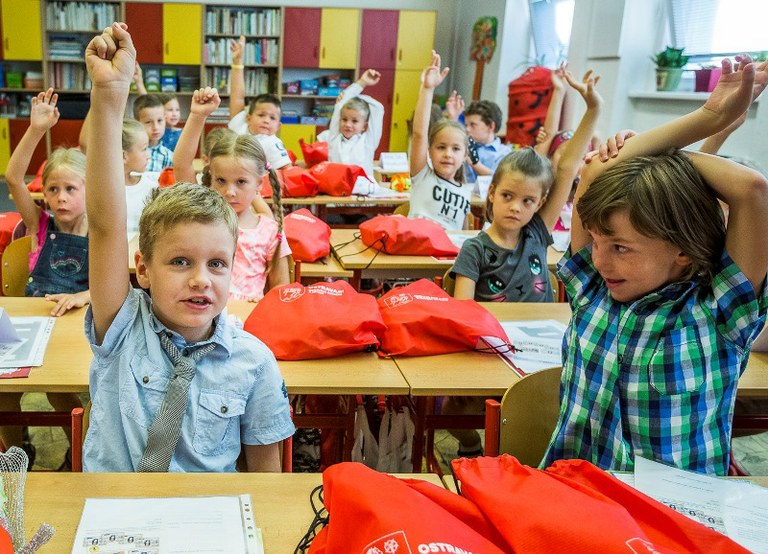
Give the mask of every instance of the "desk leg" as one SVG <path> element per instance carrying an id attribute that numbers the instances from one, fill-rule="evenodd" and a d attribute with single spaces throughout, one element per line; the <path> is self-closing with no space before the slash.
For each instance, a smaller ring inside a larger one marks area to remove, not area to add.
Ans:
<path id="1" fill-rule="evenodd" d="M 414 434 L 412 455 L 413 473 L 421 473 L 422 469 L 422 459 L 424 451 L 425 429 L 425 425 L 427 405 L 427 397 L 415 397 L 415 411 Z"/>
<path id="2" fill-rule="evenodd" d="M 360 292 L 361 282 L 361 278 L 362 270 L 356 268 L 353 272 L 353 276 L 350 283 L 356 291 Z"/>
<path id="3" fill-rule="evenodd" d="M 346 411 L 346 423 L 344 431 L 343 452 L 343 461 L 352 461 L 352 457 L 351 457 L 355 439 L 354 434 L 354 426 L 356 414 L 356 399 L 355 395 L 345 395 Z"/>

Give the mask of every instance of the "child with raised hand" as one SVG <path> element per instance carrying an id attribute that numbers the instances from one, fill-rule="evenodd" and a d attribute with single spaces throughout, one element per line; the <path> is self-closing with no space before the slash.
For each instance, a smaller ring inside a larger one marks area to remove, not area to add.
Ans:
<path id="1" fill-rule="evenodd" d="M 488 193 L 486 212 L 491 223 L 489 228 L 464 243 L 452 271 L 456 275 L 455 298 L 483 301 L 523 301 L 532 302 L 553 301 L 554 297 L 547 269 L 547 248 L 552 242 L 551 233 L 571 190 L 571 185 L 581 166 L 582 155 L 588 146 L 602 106 L 602 99 L 596 89 L 599 78 L 588 71 L 580 82 L 576 81 L 570 72 L 563 73 L 565 79 L 583 98 L 587 108 L 573 139 L 569 141 L 555 169 L 554 184 L 551 165 L 548 160 L 529 148 L 514 151 L 501 160 L 494 174 Z"/>
<path id="2" fill-rule="evenodd" d="M 369 96 L 361 94 L 365 87 L 377 85 L 382 75 L 374 69 L 368 69 L 353 83 L 342 92 L 334 107 L 333 115 L 328 129 L 318 135 L 316 140 L 328 143 L 328 159 L 332 162 L 362 166 L 370 180 L 360 178 L 355 188 L 365 188 L 361 191 L 354 190 L 353 194 L 367 192 L 369 186 L 374 178 L 373 167 L 374 156 L 382 135 L 384 109 L 381 103 Z"/>
<path id="3" fill-rule="evenodd" d="M 232 54 L 232 63 L 230 71 L 230 102 L 229 107 L 230 117 L 229 128 L 241 135 L 248 134 L 254 135 L 259 141 L 267 157 L 269 163 L 275 170 L 292 165 L 291 160 L 282 142 L 276 135 L 280 127 L 281 107 L 280 99 L 275 95 L 267 93 L 256 96 L 250 103 L 246 112 L 245 99 L 245 87 L 243 57 L 245 46 L 245 37 L 241 35 L 237 41 L 230 41 L 230 47 Z"/>
<path id="4" fill-rule="evenodd" d="M 469 210 L 472 187 L 464 182 L 462 166 L 467 153 L 467 132 L 459 123 L 449 120 L 437 121 L 430 130 L 429 122 L 434 89 L 441 84 L 449 72 L 449 68 L 440 68 L 442 58 L 433 50 L 431 64 L 422 72 L 422 82 L 414 114 L 410 162 L 412 181 L 409 217 L 429 219 L 440 224 L 446 229 L 460 230 L 464 227 Z"/>
<path id="5" fill-rule="evenodd" d="M 757 66 L 742 56 L 734 69 L 728 60 L 723 61 L 723 75 L 703 108 L 627 140 L 618 155 L 601 164 L 593 161 L 584 169 L 576 196 L 570 249 L 557 268 L 574 312 L 566 334 L 559 419 L 542 466 L 563 458 L 584 458 L 603 468 L 631 471 L 638 455 L 691 471 L 724 475 L 729 465 L 732 412 L 739 376 L 745 367 L 752 342 L 764 324 L 768 302 L 765 282 L 768 253 L 762 242 L 768 231 L 768 182 L 761 174 L 722 158 L 690 152 L 667 153 L 719 132 L 741 115 L 751 101 L 754 82 L 763 87 L 768 80 L 767 62 Z M 726 230 L 718 197 L 730 206 L 730 219 Z"/>
<path id="6" fill-rule="evenodd" d="M 161 139 L 162 144 L 171 151 L 174 151 L 180 136 L 182 129 L 176 127 L 179 123 L 181 116 L 180 106 L 177 97 L 173 94 L 163 93 L 158 96 L 163 104 L 164 109 L 165 131 Z"/>
<path id="7" fill-rule="evenodd" d="M 233 471 L 242 446 L 248 471 L 280 471 L 278 442 L 293 434 L 287 395 L 275 359 L 261 341 L 233 327 L 220 315 L 226 304 L 237 238 L 237 216 L 222 196 L 196 184 L 180 184 L 159 191 L 141 215 L 140 249 L 136 254 L 136 275 L 140 285 L 149 291 L 131 288 L 128 277 L 124 195 L 120 181 L 122 167 L 120 134 L 114 123 L 124 112 L 136 53 L 125 24 L 115 23 L 90 42 L 84 55 L 92 84 L 90 147 L 100 155 L 87 159 L 87 178 L 100 185 L 87 189 L 91 254 L 92 305 L 86 316 L 86 331 L 94 352 L 90 378 L 92 404 L 91 423 L 84 447 L 85 471 Z"/>
<path id="8" fill-rule="evenodd" d="M 138 121 L 124 118 L 122 126 L 122 143 L 124 176 L 127 216 L 127 236 L 129 243 L 138 232 L 140 215 L 153 190 L 159 187 L 159 173 L 146 171 L 150 156 L 148 145 L 148 137 L 144 128 Z"/>

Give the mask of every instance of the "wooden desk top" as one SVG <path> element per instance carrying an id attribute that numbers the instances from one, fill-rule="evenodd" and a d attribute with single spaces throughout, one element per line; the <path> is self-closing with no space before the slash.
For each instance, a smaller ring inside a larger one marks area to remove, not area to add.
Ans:
<path id="1" fill-rule="evenodd" d="M 27 537 L 30 537 L 40 523 L 46 522 L 55 527 L 56 531 L 52 539 L 41 551 L 55 553 L 70 552 L 86 498 L 196 496 L 230 495 L 250 493 L 257 524 L 262 530 L 266 554 L 293 552 L 314 517 L 309 498 L 312 489 L 322 483 L 322 475 L 302 473 L 284 474 L 224 474 L 78 473 L 32 472 L 27 474 L 24 508 Z M 399 476 L 426 480 L 442 488 L 440 477 L 433 474 L 410 474 Z"/>

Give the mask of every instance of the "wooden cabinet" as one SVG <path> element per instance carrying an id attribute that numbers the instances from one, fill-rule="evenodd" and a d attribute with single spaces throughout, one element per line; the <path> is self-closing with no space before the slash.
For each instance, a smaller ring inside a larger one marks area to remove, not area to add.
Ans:
<path id="1" fill-rule="evenodd" d="M 12 152 L 17 146 L 29 126 L 29 119 L 8 119 L 9 131 L 10 151 Z M 40 166 L 47 158 L 46 142 L 42 139 L 36 147 L 30 162 L 28 172 L 35 173 Z"/>
<path id="2" fill-rule="evenodd" d="M 50 137 L 51 151 L 59 147 L 70 148 L 77 147 L 79 142 L 79 134 L 83 124 L 83 120 L 77 119 L 60 119 L 54 127 L 50 131 Z"/>
<path id="3" fill-rule="evenodd" d="M 36 0 L 3 0 L 1 8 L 2 15 L 3 45 L 2 43 L 3 56 L 4 60 L 31 60 L 38 61 L 42 60 L 41 14 L 40 9 L 40 2 Z"/>
<path id="4" fill-rule="evenodd" d="M 380 70 L 381 78 L 378 84 L 374 86 L 365 88 L 364 93 L 378 100 L 384 107 L 384 116 L 382 126 L 382 135 L 375 156 L 377 160 L 382 151 L 389 151 L 392 115 L 392 108 L 394 97 L 394 91 L 395 71 L 391 69 Z"/>
<path id="5" fill-rule="evenodd" d="M 163 35 L 163 4 L 152 2 L 125 2 L 125 19 L 137 50 L 137 60 L 141 65 L 152 64 L 162 64 L 164 48 Z"/>
<path id="6" fill-rule="evenodd" d="M 202 4 L 195 4 L 165 3 L 163 7 L 163 14 L 164 64 L 193 65 L 201 65 L 202 35 Z"/>
<path id="7" fill-rule="evenodd" d="M 283 56 L 283 67 L 298 68 L 313 68 L 319 66 L 319 56 L 321 20 L 321 8 L 285 8 L 284 17 L 283 43 L 284 47 Z"/>
<path id="8" fill-rule="evenodd" d="M 399 12 L 395 10 L 371 10 L 365 9 L 362 13 L 360 48 L 360 67 L 361 71 L 371 68 L 381 71 L 387 69 L 394 69 L 396 60 L 398 29 Z"/>
<path id="9" fill-rule="evenodd" d="M 357 68 L 358 34 L 360 23 L 360 11 L 356 9 L 316 8 L 285 8 L 285 15 L 283 66 L 291 68 L 308 68 L 353 69 Z"/>
<path id="10" fill-rule="evenodd" d="M 430 62 L 434 40 L 436 21 L 436 11 L 400 11 L 399 15 L 397 39 L 397 55 L 396 66 L 398 70 L 405 69 L 422 71 Z"/>
<path id="11" fill-rule="evenodd" d="M 308 144 L 316 141 L 317 129 L 315 125 L 295 124 L 283 124 L 280 129 L 279 136 L 286 149 L 291 151 L 296 155 L 299 160 L 303 159 L 302 152 L 299 143 L 300 138 L 304 140 Z"/>
<path id="12" fill-rule="evenodd" d="M 8 162 L 10 158 L 11 150 L 10 143 L 9 120 L 4 118 L 0 118 L 0 174 L 5 174 Z"/>
<path id="13" fill-rule="evenodd" d="M 408 151 L 409 123 L 412 119 L 420 87 L 421 71 L 411 70 L 396 70 L 394 82 L 394 97 L 392 105 L 392 111 L 389 147 L 390 151 Z"/>

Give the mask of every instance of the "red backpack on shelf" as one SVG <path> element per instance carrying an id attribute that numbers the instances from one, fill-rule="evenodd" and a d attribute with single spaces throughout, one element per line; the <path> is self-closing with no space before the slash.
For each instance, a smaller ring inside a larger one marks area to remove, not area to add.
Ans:
<path id="1" fill-rule="evenodd" d="M 519 77 L 508 84 L 508 117 L 506 127 L 506 142 L 526 146 L 534 146 L 537 131 L 544 123 L 549 103 L 552 95 L 551 70 L 541 66 L 535 66 L 529 68 Z"/>

